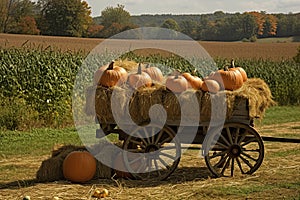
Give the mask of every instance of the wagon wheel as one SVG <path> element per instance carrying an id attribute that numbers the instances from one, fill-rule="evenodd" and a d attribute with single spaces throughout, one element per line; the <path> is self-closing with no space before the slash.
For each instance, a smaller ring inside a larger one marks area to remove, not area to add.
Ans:
<path id="1" fill-rule="evenodd" d="M 116 126 L 117 125 L 113 124 L 100 123 L 100 126 L 104 133 L 107 134 L 110 132 L 108 131 L 112 131 Z"/>
<path id="2" fill-rule="evenodd" d="M 264 154 L 264 147 L 263 142 L 261 138 L 255 129 L 247 125 L 238 123 L 230 123 L 224 125 L 221 134 L 219 138 L 215 135 L 212 141 L 214 141 L 215 145 L 211 146 L 210 150 L 206 152 L 205 159 L 207 166 L 214 176 L 218 177 L 223 176 L 232 176 L 238 174 L 251 174 L 255 172 L 260 166 L 263 160 Z"/>
<path id="3" fill-rule="evenodd" d="M 135 179 L 146 180 L 163 180 L 167 179 L 170 175 L 176 169 L 178 165 L 180 160 L 181 150 L 181 146 L 179 140 L 175 137 L 175 133 L 170 127 L 166 126 L 161 129 L 155 125 L 154 126 L 146 127 L 140 126 L 128 136 L 123 145 L 124 152 L 123 156 L 126 169 L 128 170 Z"/>

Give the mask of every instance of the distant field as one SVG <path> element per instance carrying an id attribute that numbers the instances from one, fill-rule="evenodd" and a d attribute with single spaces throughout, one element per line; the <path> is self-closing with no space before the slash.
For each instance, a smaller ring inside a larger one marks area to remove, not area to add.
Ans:
<path id="1" fill-rule="evenodd" d="M 200 43 L 212 57 L 229 58 L 268 58 L 274 60 L 278 60 L 287 59 L 291 58 L 295 56 L 297 52 L 297 48 L 300 46 L 300 42 L 260 42 L 254 43 L 232 42 L 200 42 Z M 63 37 L 41 36 L 24 35 L 4 34 L 0 34 L 0 47 L 19 47 L 23 45 L 27 47 L 41 47 L 46 48 L 50 46 L 57 49 L 67 51 L 67 50 L 76 51 L 80 50 L 86 53 L 90 52 L 94 48 L 103 41 L 103 39 L 81 38 Z"/>

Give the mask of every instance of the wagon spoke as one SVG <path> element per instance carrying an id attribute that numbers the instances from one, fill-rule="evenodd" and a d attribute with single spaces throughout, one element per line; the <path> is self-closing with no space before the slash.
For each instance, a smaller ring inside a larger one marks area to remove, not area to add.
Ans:
<path id="1" fill-rule="evenodd" d="M 211 159 L 221 156 L 223 156 L 227 153 L 225 151 L 221 151 L 223 152 L 216 153 L 211 156 L 208 157 Z"/>
<path id="2" fill-rule="evenodd" d="M 221 146 L 226 149 L 229 149 L 227 148 L 229 147 L 224 144 L 220 142 L 217 142 L 216 144 Z"/>
<path id="3" fill-rule="evenodd" d="M 237 144 L 238 142 L 239 134 L 240 130 L 239 126 L 236 130 L 235 139 L 234 143 Z"/>
<path id="4" fill-rule="evenodd" d="M 241 154 L 252 160 L 256 162 L 258 160 L 252 157 L 248 154 L 244 153 L 246 152 L 241 152 Z"/>
<path id="5" fill-rule="evenodd" d="M 231 176 L 235 175 L 234 174 L 234 158 L 232 158 L 231 169 Z"/>
<path id="6" fill-rule="evenodd" d="M 221 172 L 221 173 L 223 176 L 226 169 L 227 168 L 228 168 L 230 162 L 230 158 L 228 157 L 229 158 L 225 160 L 227 160 L 224 167 L 223 168 Z"/>
<path id="7" fill-rule="evenodd" d="M 227 154 L 219 160 L 219 162 L 214 165 L 214 167 L 218 167 L 222 165 L 224 164 L 222 163 L 226 163 L 225 162 L 228 157 L 228 154 Z"/>
<path id="8" fill-rule="evenodd" d="M 230 131 L 230 129 L 231 128 L 227 127 L 226 128 L 227 135 L 229 139 L 229 143 L 232 144 L 233 144 L 232 135 Z"/>
<path id="9" fill-rule="evenodd" d="M 241 158 L 243 162 L 249 166 L 251 168 L 253 168 L 253 165 L 246 159 L 240 155 L 239 157 Z"/>
<path id="10" fill-rule="evenodd" d="M 239 139 L 238 144 L 242 144 L 241 143 L 245 138 L 247 135 L 247 133 L 245 131 L 241 136 L 240 141 Z"/>
<path id="11" fill-rule="evenodd" d="M 168 154 L 161 152 L 160 151 L 160 155 L 162 155 L 171 159 L 175 160 L 176 158 L 176 157 L 169 154 Z"/>
<path id="12" fill-rule="evenodd" d="M 237 159 L 237 163 L 242 174 L 245 174 L 245 172 L 244 172 L 239 159 L 237 156 L 236 161 Z"/>
<path id="13" fill-rule="evenodd" d="M 164 139 L 161 143 L 162 144 L 166 143 L 167 142 L 172 140 L 172 139 L 169 135 L 168 137 Z"/>
<path id="14" fill-rule="evenodd" d="M 162 158 L 158 157 L 159 161 L 163 164 L 164 167 L 168 168 L 168 165 Z"/>
<path id="15" fill-rule="evenodd" d="M 221 134 L 220 136 L 225 143 L 229 146 L 230 146 L 230 144 L 226 138 Z"/>
<path id="16" fill-rule="evenodd" d="M 151 143 L 149 135 L 147 128 L 148 127 L 143 127 L 143 128 L 145 135 L 146 139 L 149 145 Z"/>
<path id="17" fill-rule="evenodd" d="M 241 146 L 245 146 L 253 142 L 257 142 L 257 139 L 253 137 L 254 138 L 249 139 L 245 142 L 242 144 L 241 145 Z"/>
<path id="18" fill-rule="evenodd" d="M 163 133 L 163 128 L 159 133 L 156 139 L 155 144 L 158 144 L 161 138 Z"/>

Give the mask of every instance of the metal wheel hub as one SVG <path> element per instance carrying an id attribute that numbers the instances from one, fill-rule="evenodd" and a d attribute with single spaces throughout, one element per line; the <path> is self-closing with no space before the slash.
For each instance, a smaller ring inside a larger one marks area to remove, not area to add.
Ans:
<path id="1" fill-rule="evenodd" d="M 242 150 L 241 146 L 236 144 L 235 144 L 231 146 L 229 150 L 229 155 L 231 158 L 235 158 L 239 156 L 241 154 Z"/>
<path id="2" fill-rule="evenodd" d="M 149 153 L 154 152 L 160 149 L 159 148 L 157 145 L 153 144 L 148 144 L 150 145 L 147 145 L 145 149 L 145 153 Z"/>

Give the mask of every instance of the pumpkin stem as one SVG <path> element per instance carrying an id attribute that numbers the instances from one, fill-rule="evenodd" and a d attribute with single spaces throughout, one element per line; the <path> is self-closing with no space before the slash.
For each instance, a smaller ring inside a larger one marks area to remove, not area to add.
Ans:
<path id="1" fill-rule="evenodd" d="M 174 78 L 174 79 L 178 79 L 178 76 L 180 75 L 176 74 Z"/>
<path id="2" fill-rule="evenodd" d="M 149 63 L 144 67 L 146 68 L 150 68 L 150 64 Z"/>
<path id="3" fill-rule="evenodd" d="M 113 70 L 114 62 L 115 61 L 111 61 L 111 62 L 107 68 L 106 70 Z"/>
<path id="4" fill-rule="evenodd" d="M 231 59 L 231 63 L 230 68 L 235 68 L 235 63 L 234 59 Z"/>
<path id="5" fill-rule="evenodd" d="M 138 68 L 137 74 L 142 74 L 142 70 L 141 63 L 139 63 Z"/>

